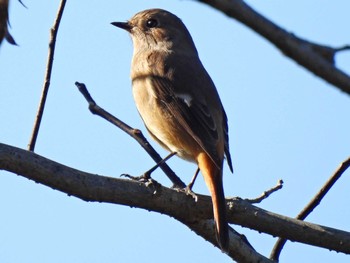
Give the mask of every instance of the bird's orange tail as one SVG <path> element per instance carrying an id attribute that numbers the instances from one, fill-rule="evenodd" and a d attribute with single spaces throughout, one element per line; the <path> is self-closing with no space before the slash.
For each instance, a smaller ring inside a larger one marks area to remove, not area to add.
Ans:
<path id="1" fill-rule="evenodd" d="M 226 205 L 224 193 L 223 189 L 222 176 L 222 170 L 217 167 L 206 153 L 201 153 L 198 157 L 198 165 L 203 175 L 206 184 L 211 194 L 213 206 L 213 212 L 215 223 L 217 238 L 217 240 L 221 248 L 224 252 L 228 251 L 229 242 L 228 225 L 226 217 Z"/>

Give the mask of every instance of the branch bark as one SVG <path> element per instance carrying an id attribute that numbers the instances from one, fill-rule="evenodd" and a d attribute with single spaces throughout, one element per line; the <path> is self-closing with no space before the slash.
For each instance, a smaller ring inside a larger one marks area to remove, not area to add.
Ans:
<path id="1" fill-rule="evenodd" d="M 88 91 L 84 83 L 75 82 L 75 84 L 88 103 L 90 112 L 101 117 L 114 125 L 123 131 L 137 141 L 140 145 L 150 156 L 157 164 L 161 162 L 160 166 L 159 166 L 172 182 L 174 184 L 173 188 L 182 188 L 187 187 L 169 166 L 168 166 L 166 162 L 161 163 L 163 159 L 161 157 L 152 146 L 144 136 L 142 132 L 138 129 L 133 128 L 100 107 L 98 106 Z"/>
<path id="2" fill-rule="evenodd" d="M 296 219 L 303 220 L 320 204 L 321 200 L 325 197 L 328 192 L 342 175 L 350 166 L 350 157 L 344 161 L 334 173 L 327 181 L 324 185 L 314 197 L 306 206 L 296 217 Z M 276 243 L 271 253 L 270 258 L 277 262 L 279 261 L 279 257 L 282 250 L 287 240 L 282 238 L 279 238 Z"/>
<path id="3" fill-rule="evenodd" d="M 241 0 L 196 0 L 199 2 L 204 3 L 222 12 L 228 16 L 237 20 L 249 27 L 257 33 L 268 40 L 283 52 L 287 56 L 319 77 L 332 84 L 350 96 L 350 77 L 334 65 L 334 57 L 337 52 L 348 49 L 348 45 L 340 48 L 334 48 L 310 42 L 298 37 L 282 28 L 258 13 L 243 1 Z"/>
<path id="4" fill-rule="evenodd" d="M 55 49 L 57 36 L 60 23 L 62 17 L 66 2 L 66 0 L 61 0 L 61 2 L 57 14 L 54 24 L 50 31 L 50 37 L 48 54 L 46 70 L 44 81 L 41 98 L 39 103 L 38 110 L 34 124 L 32 133 L 28 147 L 29 151 L 34 151 L 37 138 L 39 131 L 42 118 L 45 107 L 46 100 L 50 85 L 52 69 L 53 65 Z"/>
<path id="5" fill-rule="evenodd" d="M 200 196 L 201 202 L 194 202 L 193 198 L 177 190 L 164 187 L 154 181 L 151 183 L 142 183 L 126 179 L 119 179 L 87 173 L 68 167 L 40 156 L 35 153 L 0 143 L 0 170 L 6 170 L 17 174 L 60 191 L 79 198 L 86 201 L 103 202 L 118 204 L 145 209 L 149 211 L 153 211 L 168 215 L 178 220 L 186 225 L 195 232 L 214 245 L 219 247 L 216 240 L 211 206 L 211 199 L 207 196 Z M 256 262 L 267 263 L 272 261 L 256 252 L 240 235 L 231 228 L 230 231 L 230 239 L 229 256 L 233 259 L 239 262 Z"/>
<path id="6" fill-rule="evenodd" d="M 63 165 L 40 156 L 34 153 L 0 143 L 0 169 L 15 173 L 50 187 L 86 201 L 105 202 L 130 206 L 150 210 L 171 216 L 183 223 L 207 240 L 217 246 L 215 238 L 212 217 L 211 200 L 209 196 L 199 195 L 197 202 L 182 192 L 164 187 L 156 183 L 146 184 L 129 180 L 96 175 L 83 172 Z M 246 227 L 275 236 L 282 237 L 294 241 L 321 247 L 345 253 L 350 255 L 350 233 L 343 231 L 290 218 L 261 209 L 252 205 L 247 201 L 232 198 L 228 203 L 228 222 Z M 244 239 L 232 229 L 230 229 L 230 251 L 229 256 L 240 262 L 272 262 L 254 251 Z"/>

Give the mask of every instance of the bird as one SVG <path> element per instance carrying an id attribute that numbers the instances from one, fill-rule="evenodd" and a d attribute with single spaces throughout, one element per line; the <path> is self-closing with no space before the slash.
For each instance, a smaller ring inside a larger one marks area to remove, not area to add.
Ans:
<path id="1" fill-rule="evenodd" d="M 226 204 L 223 186 L 223 161 L 225 156 L 231 173 L 233 170 L 229 148 L 228 127 L 227 116 L 214 83 L 201 62 L 193 40 L 187 28 L 180 18 L 168 11 L 161 9 L 147 9 L 136 14 L 126 22 L 112 22 L 111 24 L 130 33 L 133 44 L 133 53 L 131 65 L 131 72 L 132 92 L 137 109 L 151 137 L 165 149 L 183 159 L 197 164 L 211 195 L 212 201 L 214 221 L 217 242 L 223 252 L 227 252 L 229 247 L 229 233 L 226 212 Z"/>

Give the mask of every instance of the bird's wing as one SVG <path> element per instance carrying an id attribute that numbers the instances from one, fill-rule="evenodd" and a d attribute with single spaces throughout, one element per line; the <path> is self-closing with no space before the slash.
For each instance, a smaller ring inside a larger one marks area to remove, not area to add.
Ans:
<path id="1" fill-rule="evenodd" d="M 231 172 L 233 173 L 233 168 L 232 161 L 229 148 L 229 142 L 228 127 L 228 123 L 227 116 L 223 108 L 223 123 L 225 144 L 224 145 L 224 150 L 227 162 L 228 165 Z"/>
<path id="2" fill-rule="evenodd" d="M 217 125 L 209 109 L 206 104 L 196 98 L 195 95 L 190 92 L 176 92 L 176 87 L 173 86 L 173 81 L 163 77 L 153 76 L 152 78 L 152 86 L 155 90 L 155 93 L 162 107 L 170 113 L 178 122 L 182 127 L 198 144 L 211 158 L 218 168 L 221 168 L 221 159 L 218 154 L 216 146 L 219 138 Z"/>

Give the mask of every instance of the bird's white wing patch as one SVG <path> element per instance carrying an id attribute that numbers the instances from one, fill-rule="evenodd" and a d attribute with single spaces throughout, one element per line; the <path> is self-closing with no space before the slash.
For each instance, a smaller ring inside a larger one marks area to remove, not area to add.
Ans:
<path id="1" fill-rule="evenodd" d="M 179 98 L 185 102 L 188 107 L 190 107 L 192 104 L 193 99 L 192 96 L 186 93 L 175 93 L 175 95 L 178 99 Z"/>

